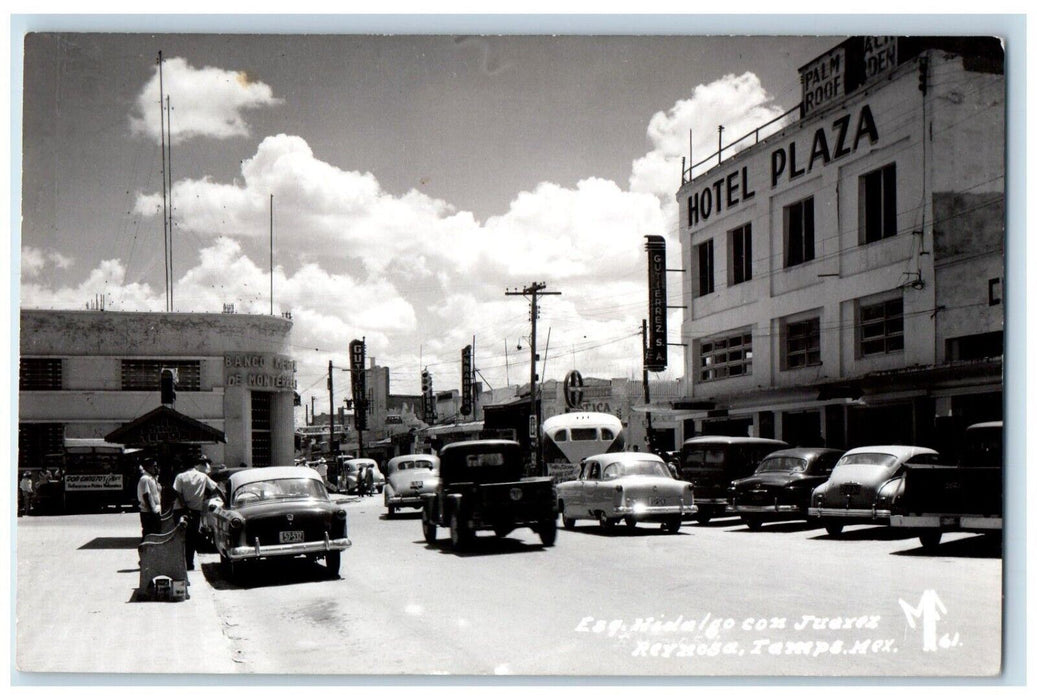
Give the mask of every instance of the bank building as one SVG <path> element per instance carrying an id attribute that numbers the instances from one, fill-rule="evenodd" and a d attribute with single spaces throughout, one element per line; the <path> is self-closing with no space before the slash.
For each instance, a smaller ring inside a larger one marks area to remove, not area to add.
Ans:
<path id="1" fill-rule="evenodd" d="M 55 456 L 101 451 L 113 443 L 159 459 L 167 470 L 173 461 L 186 462 L 202 454 L 229 467 L 292 464 L 294 452 L 295 363 L 291 356 L 291 319 L 274 316 L 224 313 L 164 313 L 21 309 L 20 318 L 18 469 L 39 471 Z M 135 489 L 135 463 L 120 473 L 114 468 L 103 484 L 97 474 L 66 478 L 66 489 L 100 490 Z M 164 396 L 162 373 L 175 376 L 174 397 Z"/>
<path id="2" fill-rule="evenodd" d="M 668 415 L 678 416 L 683 439 L 702 433 L 777 437 L 795 445 L 922 444 L 945 449 L 968 423 L 1002 418 L 1004 323 L 1005 163 L 1005 84 L 1003 47 L 994 39 L 858 37 L 847 40 L 801 68 L 802 102 L 793 111 L 747 135 L 723 133 L 716 152 L 687 160 L 677 198 L 679 204 L 683 319 L 679 342 L 685 346 L 686 395 L 666 406 Z"/>

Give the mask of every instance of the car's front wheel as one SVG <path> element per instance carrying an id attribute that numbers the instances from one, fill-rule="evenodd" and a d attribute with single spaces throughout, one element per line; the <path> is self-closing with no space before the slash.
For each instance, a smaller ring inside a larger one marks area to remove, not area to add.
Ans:
<path id="1" fill-rule="evenodd" d="M 829 536 L 839 536 L 842 533 L 844 525 L 842 523 L 827 521 L 825 524 L 825 529 Z"/>
<path id="2" fill-rule="evenodd" d="M 711 513 L 705 512 L 700 511 L 696 516 L 696 522 L 701 525 L 705 525 L 710 521 L 711 517 Z"/>
<path id="3" fill-rule="evenodd" d="M 388 512 L 387 514 L 389 518 L 393 518 L 396 514 L 397 510 L 396 506 L 392 505 L 388 505 Z"/>
<path id="4" fill-rule="evenodd" d="M 679 532 L 682 522 L 680 516 L 674 516 L 662 522 L 662 527 L 665 532 L 669 534 L 675 534 Z"/>
<path id="5" fill-rule="evenodd" d="M 450 527 L 451 544 L 454 548 L 460 550 L 467 546 L 471 538 L 471 532 L 467 525 L 456 510 L 451 514 Z"/>
<path id="6" fill-rule="evenodd" d="M 557 534 L 557 522 L 555 518 L 551 518 L 540 523 L 537 530 L 543 546 L 548 547 L 553 546 L 556 540 Z"/>
<path id="7" fill-rule="evenodd" d="M 749 516 L 742 516 L 742 520 L 748 529 L 752 531 L 759 531 L 762 527 L 762 521 L 759 517 Z"/>
<path id="8" fill-rule="evenodd" d="M 425 541 L 429 544 L 435 544 L 437 537 L 437 525 L 432 521 L 431 516 L 427 508 L 422 510 L 422 528 Z"/>
<path id="9" fill-rule="evenodd" d="M 598 517 L 599 525 L 602 529 L 607 530 L 611 530 L 615 524 L 616 521 L 612 519 L 607 517 L 604 512 L 599 512 Z"/>
<path id="10" fill-rule="evenodd" d="M 927 530 L 919 533 L 919 539 L 924 551 L 930 552 L 936 549 L 941 541 L 942 533 L 940 530 Z"/>

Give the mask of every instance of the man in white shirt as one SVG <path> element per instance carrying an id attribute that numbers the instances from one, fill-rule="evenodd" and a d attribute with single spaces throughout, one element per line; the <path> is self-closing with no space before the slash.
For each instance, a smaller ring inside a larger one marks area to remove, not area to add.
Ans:
<path id="1" fill-rule="evenodd" d="M 186 568 L 191 571 L 194 567 L 194 556 L 197 551 L 200 537 L 199 530 L 201 516 L 212 494 L 218 493 L 218 487 L 207 474 L 209 466 L 205 459 L 199 459 L 194 468 L 185 470 L 176 476 L 173 483 L 173 489 L 176 493 L 176 514 L 187 518 L 187 527 L 185 547 Z"/>
<path id="2" fill-rule="evenodd" d="M 142 539 L 149 534 L 158 533 L 160 529 L 161 511 L 161 501 L 160 492 L 156 476 L 158 472 L 158 466 L 154 459 L 145 459 L 141 467 L 142 472 L 137 487 L 137 495 L 139 504 L 142 533 Z"/>

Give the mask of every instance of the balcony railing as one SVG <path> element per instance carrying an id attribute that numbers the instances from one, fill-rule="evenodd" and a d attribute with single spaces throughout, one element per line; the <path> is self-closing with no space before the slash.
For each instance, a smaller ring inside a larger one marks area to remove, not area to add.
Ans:
<path id="1" fill-rule="evenodd" d="M 692 174 L 694 170 L 715 160 L 717 166 L 721 163 L 725 152 L 735 148 L 750 138 L 754 139 L 754 145 L 759 143 L 762 132 L 776 123 L 780 122 L 793 113 L 799 113 L 802 105 L 797 105 L 771 120 L 765 123 L 731 143 L 724 145 L 722 141 L 723 126 L 718 126 L 718 149 L 705 158 L 688 166 L 687 162 L 692 159 L 693 154 L 689 154 L 689 158 L 682 158 L 682 164 L 681 187 L 693 179 Z"/>

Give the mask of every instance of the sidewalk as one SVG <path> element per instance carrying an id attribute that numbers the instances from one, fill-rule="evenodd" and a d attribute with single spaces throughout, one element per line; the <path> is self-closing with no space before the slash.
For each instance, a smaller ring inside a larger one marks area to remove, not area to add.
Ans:
<path id="1" fill-rule="evenodd" d="M 18 672 L 111 673 L 159 674 L 163 673 L 222 674 L 242 671 L 234 661 L 234 644 L 223 631 L 213 589 L 204 571 L 219 564 L 214 554 L 196 556 L 196 569 L 189 572 L 189 598 L 181 602 L 133 602 L 140 575 L 136 547 L 141 534 L 138 513 L 110 513 L 16 518 L 16 608 L 15 667 Z"/>

